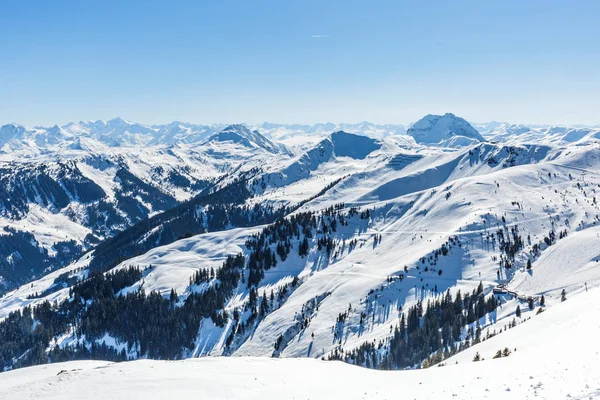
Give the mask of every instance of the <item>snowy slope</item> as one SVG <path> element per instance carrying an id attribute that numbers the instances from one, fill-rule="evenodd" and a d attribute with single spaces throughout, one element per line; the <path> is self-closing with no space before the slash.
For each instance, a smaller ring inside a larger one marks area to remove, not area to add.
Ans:
<path id="1" fill-rule="evenodd" d="M 375 168 L 380 165 L 384 164 L 395 154 L 402 150 L 394 141 L 384 140 L 378 140 L 359 135 L 339 131 L 333 133 L 312 147 L 290 159 L 264 166 L 264 173 L 252 181 L 253 192 L 258 195 L 251 200 L 253 204 L 275 203 L 286 204 L 294 204 L 317 195 L 323 188 L 349 175 Z"/>
<path id="2" fill-rule="evenodd" d="M 600 397 L 600 371 L 595 367 L 600 361 L 600 348 L 596 339 L 600 332 L 597 321 L 600 317 L 600 291 L 596 289 L 574 297 L 495 337 L 481 343 L 449 360 L 446 366 L 413 371 L 376 371 L 349 366 L 339 362 L 328 362 L 306 359 L 228 358 L 206 358 L 174 362 L 145 360 L 116 364 L 98 361 L 80 361 L 28 368 L 0 374 L 0 396 L 17 400 L 35 397 L 42 399 L 95 399 L 130 398 L 157 399 L 168 397 L 198 397 L 208 399 L 262 399 L 267 398 L 290 399 L 386 399 L 399 397 L 426 399 L 502 399 L 506 398 L 531 399 L 587 399 Z M 511 348 L 510 356 L 492 360 L 497 349 Z M 477 362 L 471 361 L 477 351 L 485 360 Z"/>
<path id="3" fill-rule="evenodd" d="M 179 294 L 185 295 L 189 285 L 189 278 L 200 268 L 219 268 L 228 255 L 234 255 L 243 251 L 243 244 L 248 236 L 260 230 L 260 226 L 253 228 L 241 228 L 212 233 L 208 233 L 191 238 L 181 240 L 169 245 L 158 247 L 140 256 L 132 258 L 120 264 L 117 268 L 126 268 L 130 266 L 138 266 L 142 268 L 151 267 L 149 273 L 144 277 L 143 288 L 148 291 L 156 290 L 165 296 L 169 295 L 171 289 L 175 289 Z M 135 290 L 143 284 L 139 281 L 139 285 L 134 285 L 129 290 Z"/>
<path id="4" fill-rule="evenodd" d="M 68 287 L 59 283 L 61 281 L 60 277 L 66 275 L 74 277 L 83 278 L 87 277 L 87 267 L 93 253 L 88 253 L 75 262 L 56 271 L 51 272 L 40 278 L 18 288 L 4 295 L 0 299 L 0 319 L 6 318 L 11 312 L 20 310 L 27 306 L 39 304 L 45 300 L 52 301 L 61 301 L 68 297 Z"/>
<path id="5" fill-rule="evenodd" d="M 600 226 L 594 226 L 587 229 L 575 232 L 548 249 L 537 261 L 533 263 L 531 271 L 520 271 L 511 282 L 509 288 L 524 295 L 545 295 L 552 294 L 557 298 L 562 289 L 566 289 L 570 293 L 582 292 L 587 287 L 600 286 L 600 276 L 598 272 L 600 268 Z"/>
<path id="6" fill-rule="evenodd" d="M 384 285 L 387 277 L 399 271 L 404 264 L 414 271 L 414 281 L 407 280 L 388 289 L 383 299 L 393 306 L 414 304 L 416 299 L 431 295 L 432 286 L 470 289 L 482 278 L 490 291 L 494 282 L 508 280 L 512 276 L 502 271 L 499 280 L 495 274 L 499 269 L 491 257 L 499 255 L 493 244 L 482 243 L 481 235 L 490 235 L 503 225 L 500 217 L 505 216 L 509 227 L 516 226 L 531 239 L 517 260 L 517 270 L 525 265 L 526 255 L 534 244 L 541 241 L 551 226 L 548 222 L 552 215 L 564 229 L 567 219 L 573 227 L 582 219 L 592 226 L 596 221 L 597 205 L 590 204 L 592 195 L 576 189 L 576 182 L 569 179 L 569 174 L 577 174 L 579 161 L 568 167 L 545 163 L 548 149 L 521 149 L 513 152 L 485 144 L 480 150 L 474 149 L 460 154 L 435 156 L 431 159 L 417 161 L 400 170 L 385 168 L 347 178 L 329 192 L 304 207 L 317 210 L 343 200 L 348 205 L 375 206 L 376 214 L 367 230 L 358 226 L 347 234 L 358 239 L 361 247 L 350 251 L 342 251 L 340 258 L 324 266 L 318 253 L 297 265 L 300 260 L 287 262 L 281 268 L 280 278 L 276 278 L 277 270 L 271 272 L 270 282 L 284 279 L 289 272 L 307 278 L 302 286 L 296 290 L 283 306 L 269 315 L 253 335 L 239 350 L 239 354 L 269 355 L 272 351 L 271 342 L 295 323 L 294 315 L 313 297 L 327 293 L 332 293 L 320 304 L 318 314 L 312 317 L 308 332 L 315 334 L 314 340 L 310 335 L 299 335 L 283 352 L 284 356 L 320 356 L 332 347 L 331 325 L 338 313 L 346 309 L 349 303 L 357 305 L 356 318 L 349 327 L 343 343 L 346 348 L 356 346 L 368 339 L 381 337 L 398 318 L 394 313 L 374 314 L 375 321 L 367 334 L 358 330 L 358 315 L 365 310 L 373 309 L 373 303 L 364 300 L 369 291 Z M 441 264 L 445 274 L 440 278 L 426 277 L 423 283 L 417 286 L 421 272 L 414 269 L 419 259 L 438 247 L 451 235 L 458 235 L 466 245 L 466 251 L 460 251 Z M 375 249 L 372 240 L 374 234 L 381 234 L 384 240 Z M 548 180 L 548 170 L 558 175 Z M 269 291 L 272 283 L 258 289 Z M 523 161 L 523 166 L 508 167 Z M 429 290 L 422 290 L 418 287 L 425 284 Z M 594 183 L 587 181 L 591 191 Z"/>

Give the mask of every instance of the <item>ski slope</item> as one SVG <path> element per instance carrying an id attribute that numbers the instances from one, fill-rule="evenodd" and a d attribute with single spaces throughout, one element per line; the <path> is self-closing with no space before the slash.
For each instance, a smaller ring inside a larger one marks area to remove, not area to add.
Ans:
<path id="1" fill-rule="evenodd" d="M 600 271 L 600 225 L 574 233 L 550 248 L 533 264 L 531 271 L 520 271 L 511 282 L 509 287 L 520 294 L 527 295 L 547 295 L 552 292 L 555 296 L 563 289 L 571 293 L 584 291 L 585 287 L 600 286 Z"/>
<path id="2" fill-rule="evenodd" d="M 371 399 L 414 398 L 421 399 L 588 399 L 600 397 L 600 369 L 594 367 L 600 363 L 600 345 L 597 340 L 600 330 L 600 288 L 576 296 L 499 335 L 470 348 L 445 362 L 445 366 L 412 371 L 375 371 L 347 365 L 340 362 L 328 362 L 310 359 L 278 359 L 247 357 L 211 357 L 178 361 L 156 361 L 142 360 L 115 364 L 101 361 L 78 361 L 25 368 L 0 374 L 0 397 L 17 400 L 33 398 L 50 400 L 131 398 L 144 400 L 193 397 L 207 399 Z M 510 347 L 511 355 L 492 360 L 496 350 Z M 479 353 L 485 360 L 473 362 L 474 353 Z"/>

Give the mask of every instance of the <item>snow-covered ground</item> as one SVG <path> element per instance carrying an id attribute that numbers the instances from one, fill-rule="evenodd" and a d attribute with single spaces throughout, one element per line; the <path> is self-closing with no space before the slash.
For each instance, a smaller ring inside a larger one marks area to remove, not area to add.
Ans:
<path id="1" fill-rule="evenodd" d="M 79 361 L 26 368 L 0 374 L 0 398 L 17 400 L 34 398 L 63 400 L 78 399 L 155 399 L 192 397 L 206 399 L 389 399 L 397 398 L 418 399 L 589 399 L 600 398 L 600 345 L 597 339 L 600 334 L 600 288 L 574 296 L 521 324 L 475 346 L 446 361 L 442 367 L 407 371 L 374 371 L 341 363 L 299 358 L 281 359 L 246 357 L 210 357 L 180 361 L 156 361 L 142 360 L 115 364 L 101 361 Z M 496 351 L 510 348 L 510 356 L 493 359 Z M 478 362 L 472 361 L 477 352 L 483 360 Z"/>

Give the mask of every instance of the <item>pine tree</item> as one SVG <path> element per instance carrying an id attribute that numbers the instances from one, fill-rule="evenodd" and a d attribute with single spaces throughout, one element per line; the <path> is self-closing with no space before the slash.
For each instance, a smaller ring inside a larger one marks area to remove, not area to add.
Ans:
<path id="1" fill-rule="evenodd" d="M 527 261 L 527 270 L 531 270 L 532 266 L 531 261 L 529 258 Z"/>
<path id="2" fill-rule="evenodd" d="M 516 317 L 520 317 L 519 318 L 521 317 L 521 312 L 520 305 L 518 305 L 516 311 Z"/>
<path id="3" fill-rule="evenodd" d="M 541 307 L 545 307 L 545 299 L 544 295 L 542 295 L 540 301 L 540 305 Z"/>
<path id="4" fill-rule="evenodd" d="M 170 301 L 172 308 L 178 300 L 178 296 L 176 291 L 172 288 L 170 294 Z"/>
<path id="5" fill-rule="evenodd" d="M 564 288 L 561 292 L 561 302 L 564 302 L 566 299 L 567 301 L 566 292 Z"/>
<path id="6" fill-rule="evenodd" d="M 299 247 L 299 255 L 302 257 L 306 256 L 308 253 L 309 246 L 308 241 L 306 236 L 305 236 Z"/>

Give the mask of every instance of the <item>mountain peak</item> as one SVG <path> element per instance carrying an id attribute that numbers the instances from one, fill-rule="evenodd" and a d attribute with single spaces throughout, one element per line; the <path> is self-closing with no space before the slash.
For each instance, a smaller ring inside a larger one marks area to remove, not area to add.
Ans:
<path id="1" fill-rule="evenodd" d="M 380 141 L 366 136 L 342 131 L 336 131 L 330 135 L 329 140 L 332 142 L 335 154 L 338 156 L 355 158 L 356 159 L 364 159 L 372 152 L 381 148 L 382 144 Z"/>
<path id="2" fill-rule="evenodd" d="M 246 126 L 242 124 L 233 124 L 226 127 L 221 131 L 213 134 L 207 139 L 206 143 L 215 142 L 230 142 L 238 144 L 248 148 L 262 149 L 274 153 L 289 153 L 289 150 L 281 144 L 275 143 L 264 136 L 257 131 L 252 131 Z"/>
<path id="3" fill-rule="evenodd" d="M 9 139 L 20 136 L 24 133 L 26 129 L 21 125 L 13 123 L 9 123 L 11 124 L 7 124 L 0 127 L 0 140 L 2 140 L 2 138 Z"/>
<path id="4" fill-rule="evenodd" d="M 479 132 L 464 119 L 451 113 L 447 113 L 442 115 L 429 114 L 419 120 L 408 129 L 407 134 L 413 137 L 417 143 L 436 144 L 450 140 L 456 137 L 461 137 L 478 141 L 486 141 Z"/>
<path id="5" fill-rule="evenodd" d="M 119 117 L 118 117 L 111 119 L 106 122 L 107 125 L 127 125 L 132 124 Z"/>
<path id="6" fill-rule="evenodd" d="M 242 124 L 232 124 L 227 126 L 220 132 L 234 132 L 243 135 L 247 136 L 251 136 L 252 135 L 252 131 L 246 126 Z"/>

